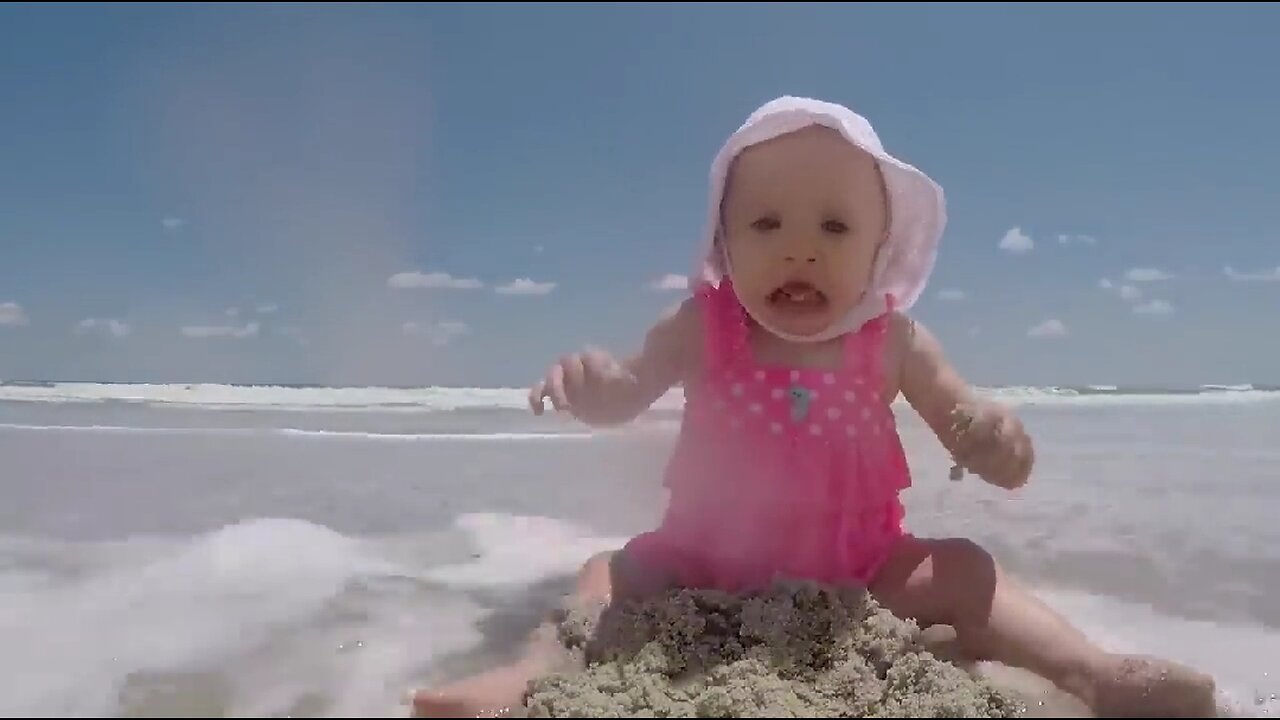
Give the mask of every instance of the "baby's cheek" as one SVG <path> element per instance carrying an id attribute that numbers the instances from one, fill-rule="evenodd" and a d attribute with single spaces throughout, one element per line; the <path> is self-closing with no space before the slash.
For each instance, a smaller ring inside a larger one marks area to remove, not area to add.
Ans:
<path id="1" fill-rule="evenodd" d="M 873 266 L 875 261 L 875 252 L 873 248 L 857 246 L 841 254 L 840 265 L 848 270 L 839 275 L 838 282 L 853 295 L 860 295 L 870 284 Z"/>

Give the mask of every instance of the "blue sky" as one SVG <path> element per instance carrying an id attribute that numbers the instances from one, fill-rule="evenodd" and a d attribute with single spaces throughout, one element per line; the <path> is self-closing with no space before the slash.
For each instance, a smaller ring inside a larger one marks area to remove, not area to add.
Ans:
<path id="1" fill-rule="evenodd" d="M 914 311 L 939 334 L 958 366 L 975 382 L 1019 384 L 1280 382 L 1280 247 L 1277 243 L 1280 94 L 1275 91 L 1280 13 L 1274 6 L 737 6 L 516 7 L 512 6 L 178 7 L 5 5 L 0 16 L 0 378 L 190 381 L 523 385 L 559 353 L 591 342 L 625 353 L 679 292 L 652 290 L 654 280 L 690 269 L 703 218 L 707 167 L 721 140 L 757 105 L 780 94 L 810 95 L 847 104 L 870 118 L 890 150 L 929 171 L 948 191 L 951 220 L 928 295 Z"/>

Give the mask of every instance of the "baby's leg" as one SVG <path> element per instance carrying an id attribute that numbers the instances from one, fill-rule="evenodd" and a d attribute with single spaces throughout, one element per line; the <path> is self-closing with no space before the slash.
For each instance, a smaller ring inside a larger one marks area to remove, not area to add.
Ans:
<path id="1" fill-rule="evenodd" d="M 523 704 L 527 687 L 532 680 L 555 670 L 565 659 L 565 652 L 559 642 L 555 620 L 549 619 L 536 629 L 517 658 L 509 664 L 438 688 L 418 691 L 413 694 L 413 715 L 419 717 L 500 717 Z M 570 607 L 600 612 L 615 598 L 633 597 L 661 590 L 654 586 L 660 579 L 644 575 L 627 560 L 625 552 L 599 554 L 588 560 L 579 572 L 574 590 L 569 599 Z"/>
<path id="2" fill-rule="evenodd" d="M 947 624 L 953 626 L 963 653 L 977 660 L 992 660 L 1027 669 L 1048 679 L 1085 702 L 1101 717 L 1136 716 L 1215 717 L 1213 679 L 1173 663 L 1153 658 L 1109 654 L 1088 640 L 1080 631 L 1006 576 L 991 556 L 971 541 L 955 539 L 933 541 L 905 538 L 870 587 L 878 601 L 897 616 L 915 619 L 920 625 Z"/>

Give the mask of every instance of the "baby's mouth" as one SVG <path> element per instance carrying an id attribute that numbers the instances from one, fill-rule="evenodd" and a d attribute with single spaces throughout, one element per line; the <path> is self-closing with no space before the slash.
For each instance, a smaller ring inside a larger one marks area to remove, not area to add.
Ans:
<path id="1" fill-rule="evenodd" d="M 789 281 L 771 292 L 767 298 L 770 305 L 784 309 L 807 310 L 818 310 L 826 307 L 827 300 L 824 294 L 812 284 L 804 281 Z"/>

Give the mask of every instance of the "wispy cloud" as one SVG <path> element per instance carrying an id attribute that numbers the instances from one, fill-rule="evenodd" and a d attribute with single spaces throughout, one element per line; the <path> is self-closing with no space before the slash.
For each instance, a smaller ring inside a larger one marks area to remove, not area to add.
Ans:
<path id="1" fill-rule="evenodd" d="M 410 289 L 414 288 L 427 289 L 438 289 L 471 290 L 483 287 L 483 283 L 475 277 L 462 278 L 456 277 L 444 272 L 432 272 L 428 273 L 414 272 L 403 272 L 392 275 L 387 282 L 388 286 L 395 289 Z"/>
<path id="2" fill-rule="evenodd" d="M 1027 333 L 1028 337 L 1039 339 L 1050 339 L 1066 337 L 1069 333 L 1068 329 L 1064 323 L 1058 319 L 1049 319 L 1028 329 Z"/>
<path id="3" fill-rule="evenodd" d="M 77 323 L 73 328 L 73 333 L 79 335 L 96 332 L 105 334 L 115 338 L 124 338 L 131 334 L 132 329 L 129 324 L 114 318 L 87 318 Z"/>
<path id="4" fill-rule="evenodd" d="M 438 346 L 447 345 L 457 338 L 471 334 L 471 329 L 466 323 L 459 321 L 443 321 L 432 324 L 425 325 L 412 321 L 404 322 L 401 329 L 403 334 L 411 336 L 420 336 L 428 338 L 434 344 Z"/>
<path id="5" fill-rule="evenodd" d="M 1058 234 L 1057 239 L 1058 243 L 1062 245 L 1096 245 L 1097 239 L 1093 236 L 1081 234 Z"/>
<path id="6" fill-rule="evenodd" d="M 1127 284 L 1119 287 L 1119 295 L 1123 300 L 1131 302 L 1140 299 L 1142 296 L 1142 292 L 1136 286 Z"/>
<path id="7" fill-rule="evenodd" d="M 273 314 L 279 311 L 279 306 L 275 304 L 265 304 L 257 306 L 256 311 L 259 314 Z"/>
<path id="8" fill-rule="evenodd" d="M 1099 284 L 1101 288 L 1109 292 L 1115 290 L 1120 299 L 1129 304 L 1134 314 L 1144 316 L 1165 316 L 1173 314 L 1175 310 L 1174 306 L 1166 300 L 1154 298 L 1141 303 L 1146 294 L 1141 288 L 1133 284 L 1116 285 L 1109 280 L 1104 278 Z M 1128 271 L 1124 276 L 1133 283 L 1148 283 L 1171 279 L 1172 275 L 1160 270 L 1148 268 L 1139 268 Z"/>
<path id="9" fill-rule="evenodd" d="M 168 231 L 173 232 L 181 229 L 186 225 L 186 221 L 178 217 L 170 216 L 162 219 L 161 223 L 163 228 Z"/>
<path id="10" fill-rule="evenodd" d="M 225 325 L 217 326 L 183 326 L 180 331 L 183 336 L 194 339 L 213 338 L 224 338 L 243 339 L 257 336 L 260 331 L 260 324 L 256 322 L 251 322 L 242 327 Z"/>
<path id="11" fill-rule="evenodd" d="M 1006 232 L 997 245 L 1001 250 L 1014 254 L 1024 254 L 1030 252 L 1034 247 L 1034 242 L 1031 237 L 1024 233 L 1020 227 L 1015 226 Z"/>
<path id="12" fill-rule="evenodd" d="M 1224 274 L 1231 280 L 1237 282 L 1280 282 L 1280 266 L 1268 270 L 1264 270 L 1256 272 L 1243 272 L 1237 271 L 1231 266 L 1224 267 Z"/>
<path id="13" fill-rule="evenodd" d="M 29 325 L 29 320 L 22 306 L 15 302 L 10 301 L 8 302 L 0 303 L 0 326 L 8 326 L 12 327 Z"/>
<path id="14" fill-rule="evenodd" d="M 504 295 L 545 295 L 551 293 L 558 285 L 554 282 L 538 282 L 528 278 L 519 278 L 505 285 L 499 286 L 494 289 L 497 294 Z"/>
<path id="15" fill-rule="evenodd" d="M 667 274 L 654 280 L 649 284 L 649 288 L 655 291 L 674 291 L 687 290 L 688 286 L 688 279 L 686 276 L 672 273 Z"/>
<path id="16" fill-rule="evenodd" d="M 1153 268 L 1133 268 L 1128 271 L 1125 276 L 1130 282 L 1139 283 L 1144 283 L 1164 281 L 1174 279 L 1174 275 L 1159 269 Z"/>
<path id="17" fill-rule="evenodd" d="M 945 302 L 956 302 L 965 300 L 968 297 L 965 291 L 957 289 L 942 289 L 937 295 L 938 299 Z"/>
<path id="18" fill-rule="evenodd" d="M 1176 309 L 1168 302 L 1160 299 L 1154 299 L 1147 302 L 1139 304 L 1134 306 L 1133 311 L 1135 314 L 1147 316 L 1165 316 L 1172 315 Z"/>
<path id="19" fill-rule="evenodd" d="M 237 307 L 228 307 L 224 312 L 225 316 L 229 318 L 237 318 L 240 314 L 240 309 Z"/>

